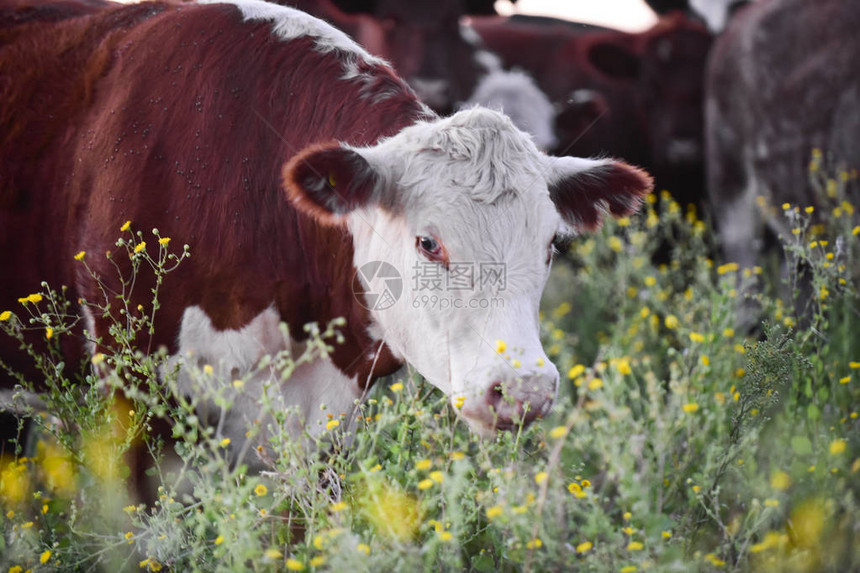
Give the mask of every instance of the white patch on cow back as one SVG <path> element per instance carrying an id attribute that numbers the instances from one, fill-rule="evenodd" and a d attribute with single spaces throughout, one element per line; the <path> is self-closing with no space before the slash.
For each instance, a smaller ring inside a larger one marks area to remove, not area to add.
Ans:
<path id="1" fill-rule="evenodd" d="M 538 147 L 542 149 L 549 149 L 555 146 L 557 142 L 553 128 L 555 116 L 555 108 L 547 96 L 535 83 L 529 75 L 521 71 L 512 71 L 496 70 L 482 77 L 475 90 L 463 107 L 471 107 L 478 105 L 494 109 L 498 109 L 510 117 L 516 127 L 532 136 Z"/>
<path id="2" fill-rule="evenodd" d="M 299 366 L 283 381 L 273 365 L 260 367 L 260 360 L 286 350 L 296 359 L 303 352 L 305 346 L 287 337 L 280 327 L 280 317 L 273 307 L 268 308 L 240 330 L 217 330 L 201 308 L 193 306 L 186 309 L 183 315 L 179 337 L 179 353 L 171 359 L 170 369 L 180 364 L 178 384 L 180 393 L 199 400 L 201 392 L 219 392 L 234 405 L 223 413 L 213 401 L 198 401 L 198 416 L 219 428 L 219 438 L 230 438 L 234 454 L 240 450 L 249 429 L 257 424 L 262 431 L 255 441 L 265 445 L 273 419 L 261 406 L 261 400 L 268 400 L 274 412 L 289 412 L 286 429 L 292 438 L 298 438 L 304 430 L 313 435 L 319 435 L 325 428 L 328 413 L 338 419 L 343 412 L 349 419 L 355 401 L 361 394 L 355 379 L 346 377 L 328 360 L 320 358 Z M 233 383 L 234 379 L 244 381 L 238 389 Z M 244 459 L 253 465 L 256 459 Z"/>
<path id="3" fill-rule="evenodd" d="M 388 65 L 385 61 L 370 54 L 345 33 L 324 21 L 297 9 L 259 0 L 199 0 L 199 4 L 214 4 L 221 3 L 235 5 L 243 15 L 244 20 L 270 20 L 273 24 L 272 31 L 282 40 L 287 41 L 307 36 L 316 38 L 316 49 L 322 53 L 337 51 L 349 54 L 354 54 L 366 62 L 379 65 Z"/>

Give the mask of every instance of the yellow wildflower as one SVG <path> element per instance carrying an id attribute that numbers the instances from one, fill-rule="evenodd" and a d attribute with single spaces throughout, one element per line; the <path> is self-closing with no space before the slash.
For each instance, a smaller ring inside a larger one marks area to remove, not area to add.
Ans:
<path id="1" fill-rule="evenodd" d="M 51 327 L 47 327 L 45 330 L 45 338 L 49 340 L 53 337 L 54 331 L 55 330 Z"/>
<path id="2" fill-rule="evenodd" d="M 430 479 L 425 479 L 420 481 L 417 485 L 418 489 L 423 490 L 427 489 L 433 486 L 434 482 Z"/>
<path id="3" fill-rule="evenodd" d="M 774 472 L 771 476 L 770 483 L 772 488 L 778 491 L 785 491 L 790 487 L 791 483 L 791 479 L 790 475 L 783 471 L 779 470 Z"/>
<path id="4" fill-rule="evenodd" d="M 549 433 L 550 437 L 556 439 L 562 438 L 568 433 L 568 429 L 564 426 L 555 426 Z"/>
<path id="5" fill-rule="evenodd" d="M 587 493 L 583 491 L 582 487 L 577 483 L 573 482 L 568 485 L 568 491 L 576 497 L 579 498 L 586 497 Z"/>
<path id="6" fill-rule="evenodd" d="M 339 512 L 347 508 L 347 504 L 345 502 L 341 501 L 340 502 L 334 503 L 331 507 L 331 511 L 335 513 Z"/>
<path id="7" fill-rule="evenodd" d="M 538 485 L 542 484 L 543 483 L 547 480 L 548 476 L 547 472 L 540 472 L 535 475 L 534 480 Z"/>
<path id="8" fill-rule="evenodd" d="M 303 571 L 305 568 L 304 564 L 301 562 L 292 558 L 288 558 L 286 562 L 286 568 L 291 571 Z"/>
<path id="9" fill-rule="evenodd" d="M 215 538 L 214 543 L 215 545 L 219 545 L 223 543 L 224 539 L 223 535 L 219 535 Z"/>
<path id="10" fill-rule="evenodd" d="M 499 354 L 503 354 L 506 350 L 506 343 L 502 340 L 496 340 L 496 352 Z"/>
<path id="11" fill-rule="evenodd" d="M 4 322 L 9 320 L 11 317 L 11 311 L 6 310 L 1 313 L 0 314 L 0 322 Z"/>
<path id="12" fill-rule="evenodd" d="M 631 541 L 627 546 L 627 550 L 632 551 L 638 551 L 643 549 L 644 547 L 643 543 L 636 541 Z"/>
<path id="13" fill-rule="evenodd" d="M 268 493 L 268 489 L 263 483 L 257 485 L 254 489 L 254 491 L 255 495 L 259 497 L 264 496 Z"/>
<path id="14" fill-rule="evenodd" d="M 430 469 L 432 466 L 432 461 L 428 459 L 423 459 L 419 461 L 415 464 L 416 469 L 423 471 L 424 470 Z"/>
<path id="15" fill-rule="evenodd" d="M 369 546 L 367 544 L 361 543 L 362 544 L 358 544 L 356 548 L 358 552 L 362 553 L 365 555 L 369 555 L 371 550 Z"/>
<path id="16" fill-rule="evenodd" d="M 86 252 L 82 250 L 83 251 L 79 251 L 74 257 L 75 260 L 79 261 L 83 260 L 86 254 Z"/>
<path id="17" fill-rule="evenodd" d="M 223 447 L 227 447 L 231 442 L 230 438 L 224 438 L 219 442 L 219 446 L 223 448 Z"/>
<path id="18" fill-rule="evenodd" d="M 841 439 L 836 439 L 830 443 L 829 447 L 829 451 L 831 455 L 837 455 L 843 453 L 846 449 L 847 445 L 845 440 Z"/>
<path id="19" fill-rule="evenodd" d="M 572 310 L 572 306 L 570 302 L 565 301 L 555 308 L 552 313 L 555 318 L 560 318 L 568 314 Z M 499 342 L 504 343 L 503 341 L 497 341 L 497 346 Z M 504 352 L 502 349 L 499 353 Z"/>
<path id="20" fill-rule="evenodd" d="M 131 222 L 132 221 L 128 220 L 120 227 L 120 232 L 124 232 L 128 230 L 130 228 Z"/>
<path id="21" fill-rule="evenodd" d="M 444 479 L 444 473 L 441 471 L 436 471 L 430 472 L 429 477 L 432 480 L 437 483 L 441 483 Z"/>
<path id="22" fill-rule="evenodd" d="M 146 249 L 146 241 L 142 241 L 134 247 L 134 253 L 139 253 L 144 250 Z"/>
<path id="23" fill-rule="evenodd" d="M 399 382 L 395 383 L 390 386 L 390 390 L 394 392 L 398 392 L 402 391 L 404 387 L 403 383 Z"/>
<path id="24" fill-rule="evenodd" d="M 705 337 L 701 334 L 697 332 L 692 332 L 689 334 L 689 338 L 694 342 L 701 343 L 705 341 Z"/>
<path id="25" fill-rule="evenodd" d="M 699 410 L 699 405 L 696 403 L 687 403 L 682 406 L 682 410 L 686 413 L 693 413 Z"/>
<path id="26" fill-rule="evenodd" d="M 326 425 L 326 429 L 330 431 L 339 426 L 340 424 L 339 420 L 329 420 Z"/>
<path id="27" fill-rule="evenodd" d="M 502 515 L 504 511 L 502 507 L 498 505 L 486 509 L 487 518 L 491 520 L 498 517 Z"/>
<path id="28" fill-rule="evenodd" d="M 49 550 L 45 550 L 40 556 L 40 563 L 43 564 L 47 563 L 49 561 L 52 554 L 53 553 Z"/>
<path id="29" fill-rule="evenodd" d="M 168 245 L 171 240 L 171 238 L 169 237 L 163 237 L 158 240 L 159 245 L 165 246 Z"/>
<path id="30" fill-rule="evenodd" d="M 602 379 L 598 378 L 593 378 L 588 384 L 588 389 L 593 391 L 602 388 L 603 384 L 603 383 Z"/>
<path id="31" fill-rule="evenodd" d="M 674 315 L 671 314 L 665 317 L 664 323 L 667 329 L 673 330 L 678 327 L 679 323 L 678 318 Z"/>
<path id="32" fill-rule="evenodd" d="M 573 379 L 581 375 L 586 370 L 585 366 L 581 364 L 577 364 L 570 369 L 568 373 L 568 378 Z"/>
<path id="33" fill-rule="evenodd" d="M 576 546 L 576 551 L 579 553 L 585 553 L 593 548 L 593 543 L 589 541 L 584 541 L 586 542 L 582 542 Z"/>

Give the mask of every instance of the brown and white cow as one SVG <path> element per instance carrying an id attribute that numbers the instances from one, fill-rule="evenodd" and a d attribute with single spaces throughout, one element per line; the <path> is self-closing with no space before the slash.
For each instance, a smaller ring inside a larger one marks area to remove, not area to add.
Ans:
<path id="1" fill-rule="evenodd" d="M 256 400 L 269 383 L 284 407 L 297 406 L 308 430 L 320 431 L 323 403 L 333 412 L 349 411 L 370 383 L 408 363 L 456 402 L 466 398 L 460 413 L 475 431 L 486 434 L 547 412 L 557 391 L 558 373 L 545 354 L 538 336 L 538 303 L 550 269 L 552 242 L 557 234 L 597 228 L 604 214 L 630 215 L 652 186 L 646 173 L 618 161 L 547 157 L 502 114 L 477 107 L 442 119 L 429 110 L 384 62 L 372 56 L 341 32 L 300 11 L 256 0 L 235 0 L 228 3 L 111 5 L 90 15 L 48 23 L 33 22 L 0 30 L 0 269 L 0 309 L 16 309 L 16 298 L 39 289 L 40 281 L 71 287 L 70 296 L 99 301 L 100 293 L 74 254 L 85 250 L 89 266 L 116 290 L 114 264 L 128 266 L 129 261 L 105 258 L 125 220 L 146 233 L 155 228 L 178 244 L 191 244 L 193 257 L 166 280 L 152 338 L 138 341 L 141 348 L 167 347 L 179 359 L 209 364 L 226 380 L 252 372 L 262 356 L 303 342 L 302 324 L 346 317 L 347 325 L 329 360 L 304 366 L 286 381 L 266 369 L 247 383 L 223 432 L 238 438 L 260 411 Z M 352 278 L 369 276 L 384 262 L 402 276 L 403 293 L 390 307 L 354 297 Z M 415 268 L 429 269 L 444 281 L 458 279 L 457 302 L 433 304 L 414 276 Z M 503 265 L 506 281 L 484 282 L 452 273 L 464 265 Z M 109 341 L 105 317 L 87 315 L 89 336 Z M 130 304 L 147 303 L 151 279 L 141 275 Z M 84 340 L 68 338 L 66 352 L 81 355 Z M 285 342 L 277 327 L 280 322 L 291 324 L 293 340 Z M 497 353 L 496 339 L 506 342 L 505 353 Z M 4 340 L 3 359 L 15 354 Z"/>
<path id="2" fill-rule="evenodd" d="M 774 216 L 756 206 L 759 195 L 776 207 L 784 202 L 802 206 L 819 204 L 807 175 L 812 149 L 819 149 L 845 168 L 860 167 L 860 50 L 860 4 L 851 0 L 823 0 L 811 3 L 800 0 L 760 0 L 739 9 L 715 44 L 708 67 L 706 115 L 708 186 L 726 258 L 748 267 L 755 264 L 767 229 L 778 235 L 790 236 L 790 229 L 781 212 Z"/>

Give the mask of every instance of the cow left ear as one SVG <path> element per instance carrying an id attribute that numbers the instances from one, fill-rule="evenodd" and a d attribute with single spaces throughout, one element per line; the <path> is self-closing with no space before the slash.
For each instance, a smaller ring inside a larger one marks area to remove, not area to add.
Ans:
<path id="1" fill-rule="evenodd" d="M 601 226 L 605 214 L 620 217 L 634 214 L 641 207 L 642 198 L 653 190 L 653 178 L 644 171 L 623 162 L 609 159 L 594 160 L 571 157 L 550 158 L 550 167 L 547 179 L 550 196 L 563 220 L 575 231 L 595 231 Z"/>
<path id="2" fill-rule="evenodd" d="M 325 223 L 336 224 L 346 215 L 356 209 L 367 206 L 376 201 L 375 196 L 381 185 L 380 176 L 367 160 L 358 152 L 335 142 L 323 144 L 315 144 L 301 151 L 284 165 L 282 172 L 283 183 L 289 199 L 297 208 Z"/>

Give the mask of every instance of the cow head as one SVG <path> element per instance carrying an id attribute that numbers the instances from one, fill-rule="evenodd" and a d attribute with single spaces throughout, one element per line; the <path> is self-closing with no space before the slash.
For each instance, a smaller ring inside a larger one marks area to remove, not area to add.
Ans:
<path id="1" fill-rule="evenodd" d="M 539 340 L 538 305 L 550 270 L 553 241 L 561 234 L 597 229 L 605 212 L 617 216 L 634 213 L 642 196 L 652 189 L 649 175 L 618 161 L 550 157 L 539 152 L 531 140 L 500 113 L 476 107 L 443 119 L 417 123 L 372 147 L 356 148 L 337 143 L 309 147 L 284 166 L 285 187 L 295 206 L 327 224 L 346 226 L 354 243 L 354 264 L 364 289 L 378 296 L 397 271 L 403 288 L 399 296 L 364 298 L 373 320 L 371 332 L 449 397 L 473 429 L 483 435 L 547 413 L 556 393 L 559 372 L 548 359 Z"/>

